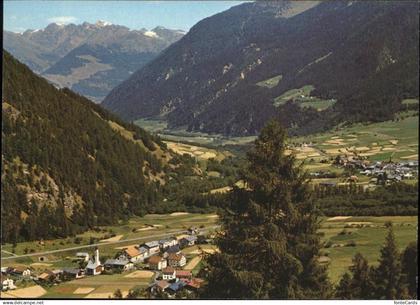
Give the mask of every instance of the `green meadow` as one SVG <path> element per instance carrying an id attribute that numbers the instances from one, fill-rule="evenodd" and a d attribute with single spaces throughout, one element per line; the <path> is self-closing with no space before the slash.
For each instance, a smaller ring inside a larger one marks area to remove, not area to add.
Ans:
<path id="1" fill-rule="evenodd" d="M 328 267 L 330 278 L 333 283 L 337 283 L 342 275 L 352 263 L 352 259 L 355 254 L 359 252 L 367 258 L 370 264 L 377 265 L 381 247 L 384 243 L 387 230 L 384 224 L 390 220 L 393 224 L 397 244 L 401 252 L 409 243 L 417 240 L 417 232 L 418 218 L 414 216 L 390 216 L 388 217 L 367 217 L 331 218 L 322 222 L 320 231 L 323 235 L 322 240 L 326 246 L 322 250 L 323 254 L 329 257 L 331 260 Z"/>

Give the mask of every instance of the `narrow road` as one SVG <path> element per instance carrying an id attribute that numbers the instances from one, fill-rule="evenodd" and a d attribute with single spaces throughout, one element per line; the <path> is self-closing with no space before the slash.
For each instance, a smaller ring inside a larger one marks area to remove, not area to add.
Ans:
<path id="1" fill-rule="evenodd" d="M 98 246 L 102 246 L 129 242 L 143 240 L 148 240 L 152 238 L 163 238 L 172 236 L 175 234 L 179 234 L 186 233 L 185 229 L 184 230 L 176 231 L 166 233 L 151 235 L 147 237 L 143 237 L 133 238 L 123 240 L 108 242 L 101 242 L 93 244 L 85 245 L 74 247 L 67 248 L 34 253 L 27 254 L 21 255 L 13 255 L 15 256 L 1 258 L 1 261 L 20 258 L 25 257 L 38 256 L 69 251 L 83 249 L 90 248 Z M 214 225 L 216 226 L 207 227 L 202 230 L 203 233 L 216 228 L 220 227 L 220 225 Z M 2 251 L 8 253 L 4 250 L 0 250 Z"/>
<path id="2" fill-rule="evenodd" d="M 1 250 L 1 252 L 3 252 L 12 256 L 17 256 L 17 255 L 11 252 L 5 250 Z"/>

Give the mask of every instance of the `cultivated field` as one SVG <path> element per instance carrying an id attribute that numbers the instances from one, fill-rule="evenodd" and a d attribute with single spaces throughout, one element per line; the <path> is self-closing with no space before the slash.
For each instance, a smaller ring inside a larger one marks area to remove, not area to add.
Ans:
<path id="1" fill-rule="evenodd" d="M 366 158 L 371 161 L 387 161 L 391 159 L 393 162 L 416 160 L 418 159 L 418 116 L 409 116 L 396 121 L 390 121 L 365 125 L 359 124 L 350 127 L 338 129 L 330 132 L 303 137 L 296 137 L 288 139 L 291 146 L 287 153 L 294 153 L 298 162 L 304 162 L 304 168 L 310 172 L 323 171 L 329 171 L 340 175 L 344 170 L 331 164 L 334 158 L 339 155 L 356 156 L 360 156 Z M 357 174 L 359 178 L 359 184 L 368 184 L 369 177 Z M 314 178 L 311 182 L 316 183 L 323 181 L 329 181 L 344 182 L 336 179 L 318 179 Z M 406 180 L 407 183 L 413 183 L 418 180 Z"/>
<path id="2" fill-rule="evenodd" d="M 296 103 L 302 108 L 307 107 L 315 108 L 319 111 L 325 110 L 336 103 L 336 100 L 332 99 L 324 100 L 326 99 L 321 99 L 316 97 L 310 96 L 310 92 L 315 88 L 311 85 L 308 85 L 298 89 L 293 89 L 289 90 L 278 97 L 274 98 L 274 106 L 279 106 L 283 104 L 292 99 Z"/>
<path id="3" fill-rule="evenodd" d="M 229 145 L 245 145 L 250 143 L 255 140 L 256 136 L 238 137 L 226 137 L 220 134 L 210 134 L 199 132 L 188 132 L 185 128 L 171 129 L 172 130 L 167 129 L 167 122 L 159 119 L 153 118 L 155 119 L 140 119 L 134 122 L 137 125 L 141 127 L 150 132 L 157 133 L 164 141 L 184 143 L 200 146 L 198 145 L 210 145 L 214 147 Z"/>
<path id="4" fill-rule="evenodd" d="M 129 221 L 112 226 L 99 227 L 99 232 L 91 230 L 77 236 L 78 239 L 72 238 L 37 241 L 17 243 L 16 248 L 9 244 L 2 245 L 1 249 L 10 252 L 14 251 L 16 255 L 30 254 L 32 251 L 36 253 L 82 246 L 89 246 L 91 238 L 96 238 L 102 256 L 106 256 L 113 257 L 118 249 L 128 246 L 151 240 L 156 236 L 173 232 L 179 232 L 187 229 L 192 226 L 201 227 L 199 226 L 211 227 L 217 224 L 218 220 L 213 214 L 191 214 L 183 212 L 168 214 L 152 214 L 141 217 L 132 217 Z M 44 261 L 40 261 L 40 256 L 34 256 L 11 259 L 2 261 L 2 266 L 10 266 L 18 264 L 29 265 L 35 263 L 49 264 L 48 267 L 57 268 L 77 266 L 77 263 L 73 261 L 77 252 L 92 252 L 95 247 L 93 244 L 90 248 L 78 249 L 62 252 L 43 255 Z M 115 245 L 109 245 L 108 242 L 101 241 L 105 235 L 111 235 L 110 231 L 119 239 Z M 135 242 L 128 239 L 139 238 Z M 164 237 L 157 237 L 154 239 L 160 239 Z M 152 228 L 145 231 L 144 228 Z"/>
<path id="5" fill-rule="evenodd" d="M 48 288 L 46 294 L 42 297 L 47 298 L 55 298 L 59 297 L 64 298 L 102 298 L 106 299 L 110 296 L 118 289 L 122 290 L 123 296 L 127 294 L 129 290 L 137 287 L 142 288 L 147 287 L 151 280 L 153 273 L 139 277 L 138 271 L 132 272 L 125 272 L 121 274 L 106 275 L 102 275 L 87 277 L 80 279 L 62 283 L 62 284 Z"/>
<path id="6" fill-rule="evenodd" d="M 37 298 L 41 297 L 45 295 L 47 291 L 42 287 L 38 285 L 28 287 L 14 290 L 12 290 L 1 293 L 1 297 L 10 298 Z"/>
<path id="7" fill-rule="evenodd" d="M 365 156 L 372 160 L 378 161 L 387 160 L 391 157 L 393 161 L 400 160 L 417 159 L 418 151 L 418 116 L 410 116 L 397 121 L 389 121 L 365 125 L 359 124 L 347 128 L 339 129 L 330 132 L 304 137 L 291 138 L 288 142 L 299 143 L 313 143 L 312 149 L 316 150 L 323 157 L 333 157 L 339 154 L 350 154 L 355 152 L 361 156 Z M 313 150 L 303 151 L 299 149 L 296 151 L 301 158 L 309 158 Z"/>
<path id="8" fill-rule="evenodd" d="M 330 258 L 329 273 L 330 277 L 333 282 L 337 282 L 342 274 L 346 272 L 351 263 L 352 257 L 358 252 L 364 255 L 368 260 L 370 264 L 376 264 L 380 254 L 379 252 L 385 240 L 387 229 L 384 225 L 388 221 L 392 221 L 397 243 L 401 252 L 410 242 L 417 240 L 417 232 L 418 218 L 414 216 L 365 217 L 343 217 L 328 218 L 323 221 L 320 232 L 324 233 L 322 240 L 326 242 L 327 246 L 321 251 Z M 354 242 L 356 246 L 348 246 Z"/>

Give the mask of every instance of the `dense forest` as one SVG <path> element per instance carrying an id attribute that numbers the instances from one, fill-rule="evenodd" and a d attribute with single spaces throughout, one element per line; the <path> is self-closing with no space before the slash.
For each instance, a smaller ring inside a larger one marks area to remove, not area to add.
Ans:
<path id="1" fill-rule="evenodd" d="M 411 185 L 402 182 L 384 186 L 378 186 L 373 190 L 365 190 L 360 186 L 353 185 L 345 186 L 328 187 L 318 186 L 314 188 L 315 203 L 323 213 L 324 215 L 329 216 L 349 215 L 350 216 L 382 216 L 411 215 L 413 216 L 418 214 L 418 184 Z"/>
<path id="2" fill-rule="evenodd" d="M 178 189 L 186 177 L 197 180 L 196 162 L 187 156 L 180 156 L 168 151 L 165 144 L 156 136 L 151 135 L 133 124 L 125 123 L 99 106 L 67 89 L 57 90 L 45 80 L 37 76 L 4 51 L 2 115 L 2 242 L 14 242 L 25 240 L 68 236 L 98 225 L 105 225 L 127 219 L 131 215 L 142 215 L 148 212 L 165 212 L 177 210 L 185 206 L 177 196 L 171 200 L 164 200 L 165 188 Z"/>

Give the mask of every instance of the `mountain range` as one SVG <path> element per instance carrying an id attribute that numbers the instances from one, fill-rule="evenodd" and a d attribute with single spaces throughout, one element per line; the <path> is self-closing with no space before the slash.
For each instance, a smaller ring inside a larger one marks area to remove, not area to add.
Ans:
<path id="1" fill-rule="evenodd" d="M 46 28 L 38 30 L 28 30 L 22 33 L 16 33 L 4 31 L 3 36 L 4 48 L 36 72 L 46 78 L 58 87 L 67 87 L 96 101 L 100 102 L 110 90 L 127 78 L 133 73 L 155 57 L 164 49 L 184 35 L 184 31 L 171 30 L 161 27 L 157 27 L 149 31 L 145 29 L 137 30 L 131 30 L 125 26 L 115 25 L 103 21 L 99 21 L 94 24 L 86 22 L 79 25 L 72 24 L 60 25 L 55 23 L 49 24 Z"/>
<path id="2" fill-rule="evenodd" d="M 185 35 L 111 91 L 101 105 L 128 120 L 151 118 L 167 121 L 169 128 L 183 128 L 187 130 L 228 135 L 255 135 L 270 118 L 278 117 L 291 134 L 303 134 L 325 130 L 343 122 L 378 121 L 390 119 L 401 107 L 401 99 L 409 97 L 418 97 L 418 22 L 419 3 L 415 1 L 259 1 L 240 5 L 200 21 Z"/>

